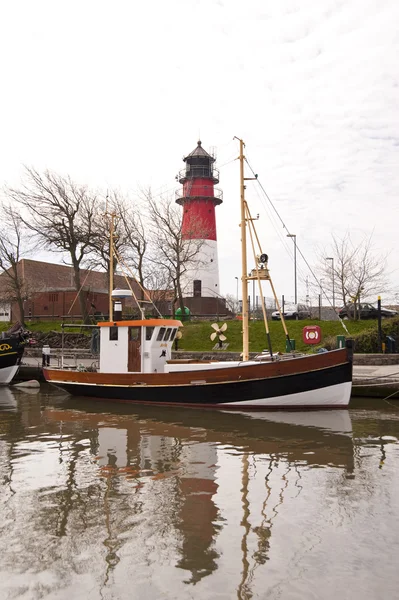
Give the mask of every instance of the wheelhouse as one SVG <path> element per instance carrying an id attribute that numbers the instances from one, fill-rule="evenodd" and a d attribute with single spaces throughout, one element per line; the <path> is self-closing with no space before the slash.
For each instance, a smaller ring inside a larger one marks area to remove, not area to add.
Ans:
<path id="1" fill-rule="evenodd" d="M 100 334 L 100 359 L 99 372 L 116 373 L 123 373 L 134 372 L 151 373 L 164 372 L 164 367 L 167 361 L 171 359 L 172 353 L 172 348 L 178 329 L 182 324 L 179 320 L 165 319 L 149 319 L 145 320 L 105 322 L 99 322 Z"/>

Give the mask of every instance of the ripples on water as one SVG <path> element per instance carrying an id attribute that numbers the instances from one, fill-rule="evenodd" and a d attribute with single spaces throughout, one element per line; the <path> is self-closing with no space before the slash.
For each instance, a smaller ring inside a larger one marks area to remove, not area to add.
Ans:
<path id="1" fill-rule="evenodd" d="M 399 404 L 376 403 L 346 411 L 277 412 L 254 413 L 114 405 L 70 398 L 44 386 L 38 394 L 0 388 L 0 472 L 1 480 L 0 597 L 4 599 L 170 599 L 174 598 L 363 599 L 397 598 L 399 581 L 397 565 L 399 520 L 398 477 Z"/>

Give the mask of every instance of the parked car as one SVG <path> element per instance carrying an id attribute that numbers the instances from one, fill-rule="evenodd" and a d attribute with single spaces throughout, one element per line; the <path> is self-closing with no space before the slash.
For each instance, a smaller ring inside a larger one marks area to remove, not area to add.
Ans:
<path id="1" fill-rule="evenodd" d="M 302 304 L 298 304 L 286 303 L 284 306 L 284 311 L 283 313 L 284 319 L 310 319 L 310 311 L 306 305 Z M 272 320 L 280 320 L 280 315 L 278 311 L 274 311 L 272 314 Z"/>
<path id="2" fill-rule="evenodd" d="M 360 303 L 360 319 L 378 319 L 378 308 L 370 303 Z M 339 317 L 343 319 L 349 318 L 353 318 L 355 313 L 353 304 L 350 304 L 346 307 L 344 307 L 339 310 Z M 388 318 L 396 316 L 398 314 L 397 311 L 381 307 L 381 316 L 384 318 Z M 359 307 L 358 312 L 359 314 Z"/>

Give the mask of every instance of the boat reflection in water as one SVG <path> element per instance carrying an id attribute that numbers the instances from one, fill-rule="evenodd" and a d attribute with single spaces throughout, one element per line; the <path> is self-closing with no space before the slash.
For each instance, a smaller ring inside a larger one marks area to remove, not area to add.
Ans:
<path id="1" fill-rule="evenodd" d="M 4 435 L 12 447 L 9 460 L 14 464 L 9 476 L 12 500 L 24 498 L 24 514 L 16 517 L 15 527 L 24 525 L 25 545 L 17 559 L 35 569 L 50 570 L 57 581 L 56 587 L 66 592 L 77 584 L 88 590 L 95 586 L 120 591 L 119 597 L 126 598 L 134 588 L 137 597 L 191 597 L 186 585 L 201 584 L 201 597 L 212 597 L 219 588 L 222 597 L 250 597 L 258 572 L 265 568 L 273 542 L 273 531 L 283 507 L 294 502 L 298 510 L 307 503 L 310 486 L 306 474 L 310 469 L 324 467 L 336 472 L 341 479 L 350 476 L 355 465 L 349 411 L 336 411 L 242 413 L 135 406 L 105 405 L 81 399 L 50 399 L 45 407 L 30 397 L 26 409 L 19 407 L 20 425 L 16 434 Z M 25 470 L 31 445 L 30 466 L 37 460 L 35 476 Z M 40 538 L 40 560 L 33 553 L 36 538 Z M 50 549 L 57 538 L 57 553 Z M 314 511 L 320 510 L 317 502 L 313 502 Z M 118 588 L 128 583 L 123 593 Z"/>
<path id="2" fill-rule="evenodd" d="M 187 409 L 174 410 L 151 407 L 113 407 L 112 412 L 102 412 L 97 403 L 85 404 L 86 410 L 82 412 L 82 399 L 75 402 L 70 399 L 61 411 L 54 408 L 46 410 L 45 417 L 51 423 L 62 422 L 63 433 L 74 432 L 74 424 L 92 431 L 99 473 L 105 479 L 107 496 L 118 492 L 121 479 L 130 482 L 133 497 L 140 498 L 141 514 L 152 520 L 151 532 L 144 533 L 144 537 L 153 539 L 151 544 L 172 556 L 177 551 L 175 566 L 188 571 L 185 582 L 196 583 L 217 569 L 220 557 L 217 540 L 231 519 L 229 515 L 230 500 L 234 499 L 235 527 L 240 526 L 242 538 L 234 551 L 242 553 L 242 577 L 250 568 L 246 545 L 256 543 L 259 547 L 252 560 L 260 564 L 266 560 L 273 522 L 278 517 L 278 507 L 283 504 L 285 491 L 290 484 L 294 486 L 296 495 L 300 493 L 301 469 L 305 467 L 338 467 L 348 474 L 353 472 L 353 452 L 351 420 L 348 411 L 274 412 L 250 413 L 198 411 Z M 249 523 L 257 520 L 254 511 L 258 511 L 259 524 L 252 528 Z M 120 532 L 114 531 L 115 541 Z"/>

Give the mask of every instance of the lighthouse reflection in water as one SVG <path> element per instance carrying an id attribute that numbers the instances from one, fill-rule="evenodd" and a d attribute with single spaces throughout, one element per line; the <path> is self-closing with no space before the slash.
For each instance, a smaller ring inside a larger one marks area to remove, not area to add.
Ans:
<path id="1" fill-rule="evenodd" d="M 388 593 L 397 578 L 393 559 L 377 559 L 379 574 L 358 566 L 373 551 L 358 547 L 360 537 L 374 534 L 376 528 L 385 525 L 399 514 L 393 495 L 391 458 L 398 455 L 399 420 L 389 420 L 389 436 L 376 435 L 381 423 L 367 421 L 365 436 L 357 413 L 358 438 L 353 437 L 353 420 L 349 411 L 241 413 L 101 405 L 49 395 L 27 396 L 2 389 L 0 417 L 2 494 L 0 523 L 2 527 L 0 594 L 4 597 L 42 598 L 44 589 L 53 598 L 233 598 L 295 597 L 314 596 L 326 577 L 334 578 L 334 585 L 326 588 L 323 598 L 334 598 L 339 589 L 345 597 L 345 573 L 350 579 L 353 567 L 362 571 L 363 598 L 374 598 L 366 581 L 377 578 Z M 386 540 L 399 547 L 386 526 Z M 343 569 L 343 578 L 336 580 L 336 569 Z"/>

